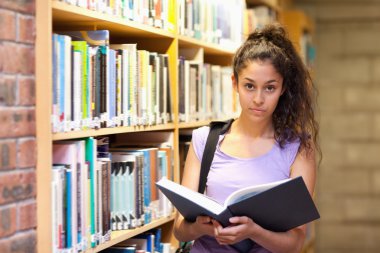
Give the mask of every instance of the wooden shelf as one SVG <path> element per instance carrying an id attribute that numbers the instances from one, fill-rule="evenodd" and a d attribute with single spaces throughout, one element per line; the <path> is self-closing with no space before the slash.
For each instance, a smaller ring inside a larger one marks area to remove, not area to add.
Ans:
<path id="1" fill-rule="evenodd" d="M 57 133 L 53 134 L 53 141 L 62 140 L 75 139 L 94 136 L 100 136 L 116 134 L 124 133 L 139 132 L 155 131 L 170 130 L 174 130 L 175 127 L 173 123 L 169 123 L 171 124 L 160 125 L 148 126 L 140 126 L 124 127 L 106 128 L 96 129 L 92 129 L 80 131 L 75 131 L 64 133 Z"/>
<path id="2" fill-rule="evenodd" d="M 143 226 L 135 229 L 129 230 L 111 231 L 111 240 L 97 246 L 97 247 L 90 249 L 86 250 L 85 253 L 92 253 L 99 252 L 112 246 L 125 240 L 133 237 L 137 235 L 145 232 L 149 230 L 160 226 L 169 222 L 175 221 L 174 220 L 175 216 L 175 212 L 171 216 L 155 220 L 150 223 Z"/>

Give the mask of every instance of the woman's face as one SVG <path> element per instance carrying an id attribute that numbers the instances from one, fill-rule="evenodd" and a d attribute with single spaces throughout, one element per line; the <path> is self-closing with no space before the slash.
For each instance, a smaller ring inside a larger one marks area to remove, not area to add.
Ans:
<path id="1" fill-rule="evenodd" d="M 275 69 L 270 60 L 257 60 L 248 62 L 246 67 L 239 72 L 238 81 L 232 75 L 232 79 L 234 88 L 238 93 L 243 117 L 247 117 L 255 121 L 265 121 L 272 118 L 273 113 L 283 92 L 283 78 Z"/>

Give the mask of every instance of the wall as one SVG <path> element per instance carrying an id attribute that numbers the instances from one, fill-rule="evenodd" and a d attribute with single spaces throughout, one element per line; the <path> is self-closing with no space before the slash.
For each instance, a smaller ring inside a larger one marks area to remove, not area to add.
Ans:
<path id="1" fill-rule="evenodd" d="M 299 0 L 295 3 L 313 17 L 316 23 L 316 30 L 315 39 L 317 50 L 316 72 L 315 80 L 320 92 L 320 111 L 322 151 L 324 156 L 322 164 L 318 171 L 317 200 L 322 219 L 317 223 L 317 231 L 316 252 L 331 253 L 341 253 L 345 252 L 356 253 L 372 253 L 379 252 L 380 246 L 380 11 L 380 1 L 356 0 Z"/>
<path id="2" fill-rule="evenodd" d="M 35 252 L 36 236 L 36 203 L 35 199 L 36 193 L 36 181 L 35 177 L 36 155 L 35 124 L 35 109 L 34 56 L 35 27 L 34 22 L 35 0 L 0 0 L 0 7 L 0 252 L 4 253 L 13 252 Z"/>

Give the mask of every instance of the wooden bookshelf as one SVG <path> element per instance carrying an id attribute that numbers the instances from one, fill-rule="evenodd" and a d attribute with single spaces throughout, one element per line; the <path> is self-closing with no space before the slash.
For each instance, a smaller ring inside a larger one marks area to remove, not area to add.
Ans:
<path id="1" fill-rule="evenodd" d="M 51 173 L 49 169 L 52 163 L 52 132 L 50 123 L 51 107 L 52 102 L 51 98 L 52 68 L 51 66 L 52 44 L 51 36 L 52 32 L 52 24 L 51 1 L 43 1 L 38 0 L 36 3 L 36 42 L 35 46 L 36 54 L 36 126 L 37 152 L 37 167 L 36 171 L 37 199 L 37 252 L 51 252 L 52 245 L 51 234 L 51 222 L 52 218 L 51 211 L 51 193 L 50 189 Z"/>
<path id="2" fill-rule="evenodd" d="M 64 133 L 57 133 L 53 134 L 53 140 L 55 141 L 62 140 L 75 139 L 94 136 L 102 136 L 116 134 L 136 132 L 160 131 L 169 130 L 174 130 L 175 128 L 174 123 L 170 123 L 163 125 L 157 125 L 147 126 L 143 125 L 135 126 L 120 127 L 108 128 L 92 129 L 79 131 L 75 131 Z"/>
<path id="3" fill-rule="evenodd" d="M 51 170 L 53 142 L 61 140 L 70 140 L 87 137 L 116 135 L 128 133 L 136 133 L 144 135 L 149 132 L 172 132 L 174 137 L 173 143 L 174 147 L 174 180 L 178 182 L 180 178 L 179 165 L 179 139 L 180 131 L 187 131 L 208 124 L 211 120 L 185 123 L 179 122 L 178 93 L 178 76 L 177 61 L 181 50 L 192 51 L 194 59 L 201 58 L 204 62 L 226 66 L 230 66 L 236 48 L 228 48 L 180 35 L 176 31 L 172 32 L 105 14 L 75 6 L 54 0 L 36 0 L 36 108 L 37 156 L 37 252 L 46 253 L 52 252 L 52 206 L 50 186 L 52 174 Z M 139 48 L 168 55 L 169 62 L 173 119 L 173 123 L 149 126 L 135 126 L 94 129 L 61 133 L 53 133 L 50 119 L 52 114 L 52 33 L 59 30 L 84 30 L 98 30 L 105 29 L 110 31 L 111 43 L 138 43 Z M 94 248 L 88 250 L 85 252 L 98 252 L 127 239 L 156 227 L 163 227 L 163 239 L 175 243 L 176 241 L 172 233 L 174 214 L 169 217 L 158 219 L 138 229 L 112 232 L 111 240 Z M 277 0 L 247 0 L 248 5 L 257 5 L 264 4 L 278 11 Z M 175 19 L 174 25 L 178 24 Z"/>

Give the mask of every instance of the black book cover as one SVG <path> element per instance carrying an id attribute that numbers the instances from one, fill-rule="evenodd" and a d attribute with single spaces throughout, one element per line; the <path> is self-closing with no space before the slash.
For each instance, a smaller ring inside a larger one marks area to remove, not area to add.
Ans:
<path id="1" fill-rule="evenodd" d="M 213 201 L 208 197 L 199 193 L 165 179 L 160 180 L 157 184 L 160 190 L 164 193 L 186 220 L 194 222 L 197 216 L 202 215 L 209 216 L 219 221 L 224 227 L 229 225 L 229 218 L 235 216 L 248 216 L 259 225 L 266 229 L 277 232 L 283 232 L 312 221 L 318 219 L 320 216 L 303 180 L 301 176 L 289 180 L 276 182 L 264 188 L 260 186 L 254 187 L 250 190 L 246 191 L 228 205 L 224 207 Z M 232 246 L 241 252 L 246 252 L 253 246 L 254 242 L 250 240 L 244 240 Z"/>

